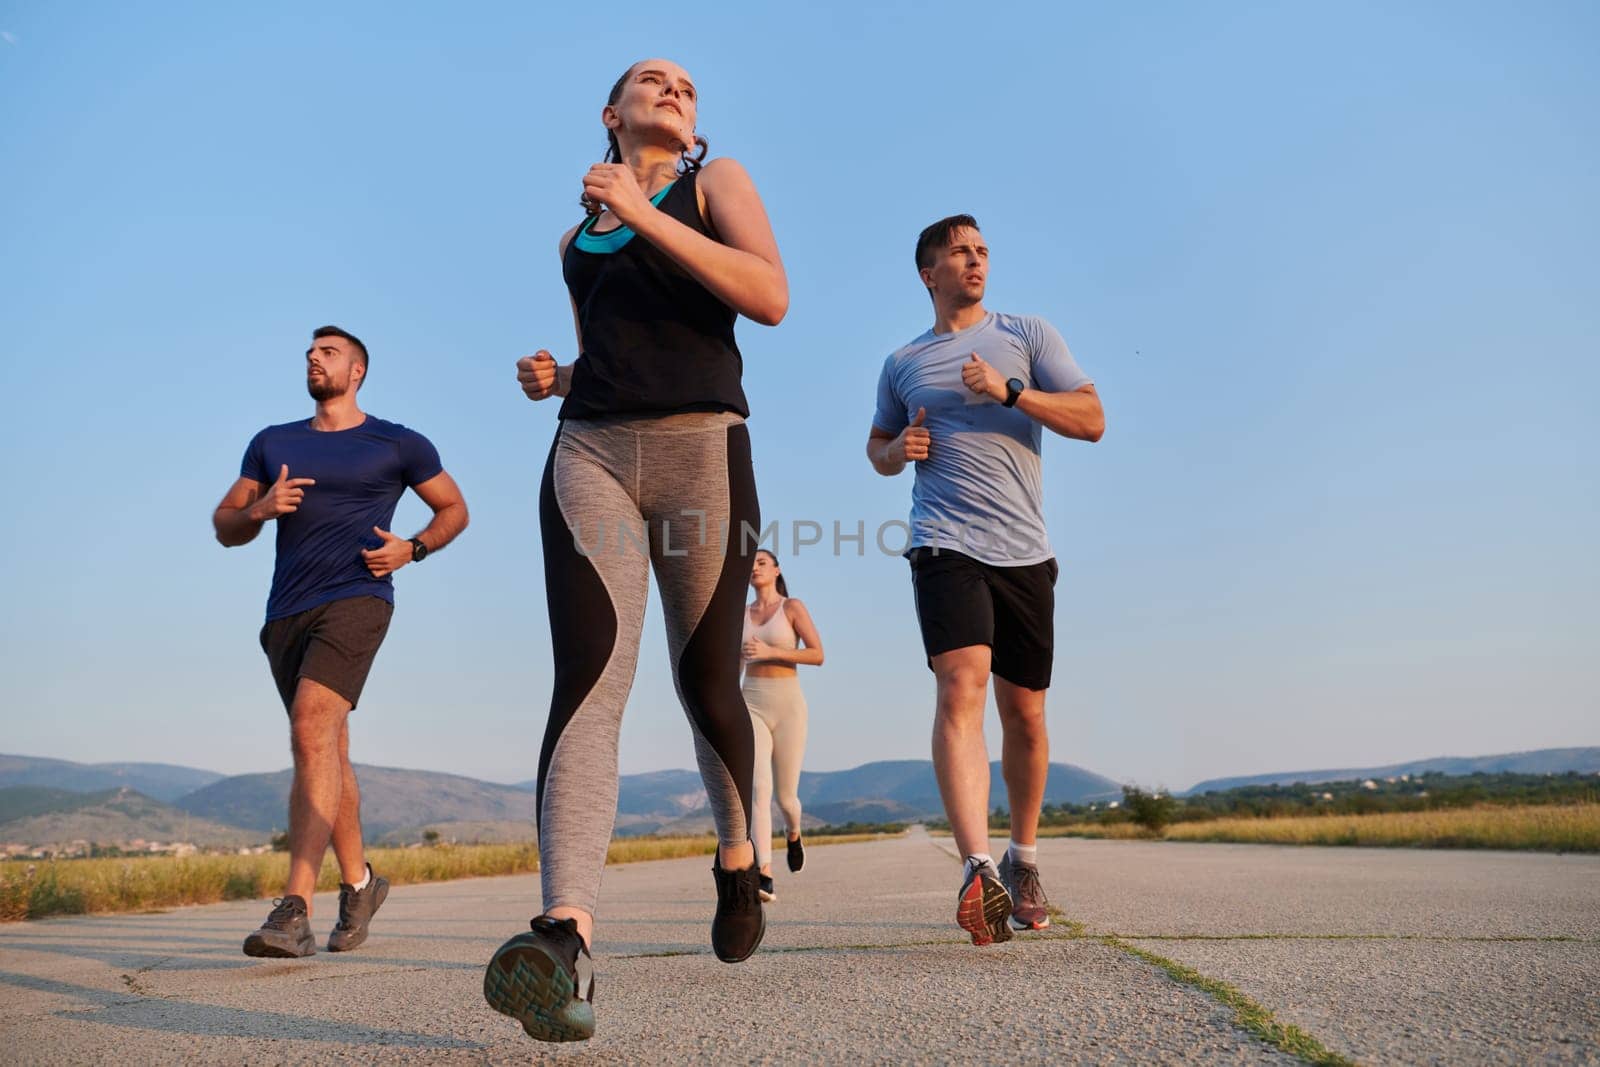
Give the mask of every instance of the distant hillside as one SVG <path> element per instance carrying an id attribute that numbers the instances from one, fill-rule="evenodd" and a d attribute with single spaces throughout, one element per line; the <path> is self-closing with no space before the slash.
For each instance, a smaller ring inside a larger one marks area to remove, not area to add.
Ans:
<path id="1" fill-rule="evenodd" d="M 47 758 L 0 754 L 0 788 L 31 786 L 46 787 L 83 793 L 122 788 L 129 788 L 157 800 L 170 803 L 187 794 L 221 779 L 222 775 L 211 771 L 156 763 L 114 763 L 86 764 Z"/>
<path id="2" fill-rule="evenodd" d="M 266 843 L 265 834 L 200 818 L 126 788 L 90 793 L 25 788 L 0 790 L 0 810 L 7 814 L 28 811 L 0 822 L 0 842 L 44 846 L 81 840 L 103 845 L 120 845 L 135 840 L 191 843 L 204 847 L 235 847 Z"/>
<path id="3" fill-rule="evenodd" d="M 1384 766 L 1284 772 L 1213 779 L 1200 782 L 1181 795 L 1197 795 L 1209 792 L 1219 792 L 1244 786 L 1309 784 L 1357 779 L 1374 779 L 1431 773 L 1454 775 L 1506 773 L 1540 774 L 1581 773 L 1600 773 L 1600 747 L 1559 748 L 1473 757 L 1440 757 Z"/>
<path id="4" fill-rule="evenodd" d="M 909 821 L 942 816 L 942 805 L 930 760 L 879 761 L 839 772 L 802 772 L 799 791 L 808 826 L 824 823 Z M 702 784 L 696 771 L 677 770 L 625 776 L 621 778 L 617 830 L 620 835 L 705 832 L 712 824 Z M 1122 796 L 1119 783 L 1069 764 L 1051 764 L 1046 789 L 1046 801 L 1079 803 Z M 991 806 L 1005 806 L 1008 798 L 998 762 L 991 764 Z"/>
<path id="5" fill-rule="evenodd" d="M 432 828 L 447 840 L 529 840 L 535 835 L 533 782 L 508 787 L 461 776 L 425 771 L 359 766 L 364 828 L 370 841 L 412 842 Z M 0 757 L 0 784 L 46 790 L 0 797 L 0 815 L 10 806 L 19 816 L 55 810 L 70 802 L 54 792 L 84 793 L 77 783 L 98 781 L 101 774 L 131 775 L 135 768 L 164 780 L 168 793 L 186 778 L 201 784 L 176 796 L 175 805 L 195 818 L 264 835 L 285 828 L 291 771 L 223 777 L 187 768 L 132 764 L 94 766 L 24 757 Z M 799 787 L 809 826 L 820 823 L 911 821 L 941 815 L 942 807 L 930 760 L 879 761 L 844 771 L 803 773 Z M 686 770 L 670 770 L 622 777 L 616 826 L 618 834 L 697 833 L 711 828 L 710 812 L 698 773 Z M 1057 803 L 1081 803 L 1120 796 L 1119 784 L 1070 764 L 1050 764 L 1045 800 Z M 998 762 L 991 765 L 991 807 L 1007 805 L 1005 787 Z M 7 774 L 43 777 L 45 782 L 6 782 Z"/>
<path id="6" fill-rule="evenodd" d="M 442 836 L 450 837 L 439 824 L 460 822 L 525 824 L 531 838 L 534 796 L 525 790 L 444 773 L 357 765 L 363 826 L 369 838 L 376 840 L 396 832 L 433 826 L 441 829 Z M 218 821 L 262 831 L 282 829 L 287 821 L 287 808 L 292 772 L 286 769 L 275 773 L 237 776 L 220 780 L 181 798 L 178 805 L 185 811 Z"/>
<path id="7" fill-rule="evenodd" d="M 0 824 L 36 815 L 70 811 L 96 802 L 95 798 L 103 794 L 92 794 L 35 786 L 0 788 Z"/>
<path id="8" fill-rule="evenodd" d="M 851 804 L 863 801 L 889 801 L 927 815 L 942 814 L 942 805 L 931 760 L 905 760 L 868 763 L 856 768 L 839 772 L 802 773 L 799 792 L 803 805 L 810 804 L 820 809 L 831 804 Z M 1045 792 L 1045 802 L 1081 803 L 1122 796 L 1120 783 L 1071 764 L 1050 763 Z M 990 806 L 1008 806 L 1006 789 L 999 761 L 991 762 Z"/>

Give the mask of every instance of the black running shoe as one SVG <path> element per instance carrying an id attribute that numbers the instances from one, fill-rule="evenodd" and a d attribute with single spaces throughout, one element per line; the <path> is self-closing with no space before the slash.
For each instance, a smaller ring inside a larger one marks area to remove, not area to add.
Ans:
<path id="1" fill-rule="evenodd" d="M 760 899 L 764 902 L 772 902 L 776 900 L 775 886 L 771 876 L 763 874 L 759 880 L 759 891 Z"/>
<path id="2" fill-rule="evenodd" d="M 498 949 L 487 966 L 483 983 L 484 998 L 493 1009 L 517 1020 L 529 1036 L 537 1040 L 553 1042 L 576 1041 L 590 1038 L 594 1031 L 592 959 L 573 920 L 541 916 L 530 921 L 531 932 L 516 935 Z"/>
<path id="3" fill-rule="evenodd" d="M 787 861 L 789 869 L 792 873 L 797 873 L 802 870 L 805 860 L 805 854 L 801 838 L 797 837 L 787 842 Z"/>
<path id="4" fill-rule="evenodd" d="M 339 920 L 330 935 L 327 947 L 330 952 L 349 951 L 359 947 L 367 939 L 370 920 L 385 900 L 389 887 L 388 880 L 374 873 L 368 863 L 367 867 L 368 885 L 358 892 L 351 884 L 340 883 Z"/>
<path id="5" fill-rule="evenodd" d="M 312 934 L 305 900 L 297 895 L 289 895 L 274 900 L 274 907 L 261 927 L 246 938 L 243 944 L 243 954 L 254 957 L 281 958 L 297 958 L 316 954 L 315 940 Z"/>
<path id="6" fill-rule="evenodd" d="M 711 929 L 712 946 L 718 958 L 727 963 L 741 962 L 753 954 L 764 936 L 765 918 L 760 896 L 760 870 L 753 861 L 749 867 L 741 870 L 728 871 L 721 868 L 719 862 L 714 861 L 713 871 L 718 897 L 718 902 Z"/>
<path id="7" fill-rule="evenodd" d="M 1011 939 L 1012 933 L 1009 921 L 1013 906 L 1011 898 L 992 865 L 985 863 L 968 871 L 958 899 L 957 921 L 959 926 L 970 934 L 972 943 L 980 946 Z"/>

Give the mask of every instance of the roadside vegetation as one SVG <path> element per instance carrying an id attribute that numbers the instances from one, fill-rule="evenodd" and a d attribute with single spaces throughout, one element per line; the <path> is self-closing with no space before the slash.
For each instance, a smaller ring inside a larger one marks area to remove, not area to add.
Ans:
<path id="1" fill-rule="evenodd" d="M 42 918 L 57 915 L 149 911 L 181 906 L 266 897 L 280 891 L 288 872 L 288 855 L 279 852 L 256 855 L 199 855 L 0 862 L 0 922 Z M 437 845 L 367 850 L 371 866 L 396 885 L 533 872 L 539 870 L 536 844 L 490 845 Z M 614 838 L 607 853 L 609 865 L 711 854 L 716 849 L 714 836 Z M 823 834 L 806 835 L 807 846 L 870 840 L 884 835 L 876 833 Z M 330 852 L 320 873 L 317 891 L 336 891 L 340 874 Z"/>
<path id="2" fill-rule="evenodd" d="M 1475 848 L 1569 852 L 1600 852 L 1600 804 L 1565 804 L 1559 805 L 1492 806 L 1434 811 L 1342 815 L 1229 818 L 1180 822 L 1155 833 L 1131 821 L 1101 823 L 1083 822 L 1041 827 L 1040 835 L 1104 838 L 1343 846 L 1390 847 Z"/>
<path id="3" fill-rule="evenodd" d="M 1389 847 L 1479 848 L 1600 852 L 1600 776 L 1579 774 L 1541 775 L 1503 773 L 1460 776 L 1432 775 L 1281 786 L 1250 786 L 1182 798 L 1125 786 L 1120 800 L 1087 804 L 1045 804 L 1040 825 L 1041 836 Z M 991 818 L 992 829 L 1007 828 L 1007 813 L 998 807 Z"/>

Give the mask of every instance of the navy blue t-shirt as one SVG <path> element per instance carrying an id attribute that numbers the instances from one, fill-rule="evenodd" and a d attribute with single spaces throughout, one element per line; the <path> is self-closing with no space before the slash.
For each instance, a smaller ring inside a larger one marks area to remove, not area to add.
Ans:
<path id="1" fill-rule="evenodd" d="M 269 622 L 339 599 L 371 594 L 393 603 L 392 577 L 374 578 L 367 569 L 359 552 L 383 543 L 372 528 L 390 529 L 398 500 L 405 491 L 443 472 L 436 448 L 424 436 L 401 425 L 368 415 L 362 424 L 345 430 L 324 432 L 311 429 L 309 419 L 269 427 L 255 434 L 244 454 L 240 475 L 271 486 L 287 463 L 289 478 L 313 478 L 317 484 L 306 487 L 299 509 L 276 519 L 276 563 L 266 613 Z"/>

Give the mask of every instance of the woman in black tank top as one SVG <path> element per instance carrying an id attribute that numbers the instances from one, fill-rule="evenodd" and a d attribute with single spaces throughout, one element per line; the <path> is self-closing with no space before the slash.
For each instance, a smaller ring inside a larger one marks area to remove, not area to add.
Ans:
<path id="1" fill-rule="evenodd" d="M 592 946 L 600 878 L 616 814 L 618 733 L 635 671 L 651 571 L 658 583 L 675 687 L 687 716 L 718 839 L 711 941 L 719 959 L 739 963 L 759 946 L 765 925 L 751 833 L 755 738 L 739 679 L 745 588 L 760 527 L 734 322 L 739 315 L 774 326 L 787 311 L 787 283 L 765 210 L 747 173 L 730 158 L 704 163 L 705 141 L 695 133 L 697 95 L 688 74 L 668 60 L 636 62 L 615 84 L 601 116 L 610 140 L 607 156 L 583 177 L 584 220 L 560 239 L 563 275 L 571 296 L 579 348 L 575 362 L 561 367 L 545 349 L 518 362 L 518 379 L 531 400 L 561 395 L 560 423 L 541 484 L 540 521 L 554 669 L 553 693 L 540 754 L 536 793 L 543 913 L 497 951 L 484 976 L 485 999 L 539 1040 L 581 1040 L 594 1032 Z"/>
<path id="2" fill-rule="evenodd" d="M 742 361 L 732 331 L 738 314 L 764 325 L 778 325 L 789 307 L 786 276 L 763 204 L 746 170 L 734 160 L 724 157 L 703 164 L 707 142 L 695 132 L 698 98 L 689 76 L 673 62 L 653 59 L 634 64 L 614 85 L 601 116 L 608 133 L 607 157 L 584 175 L 582 202 L 589 215 L 560 238 L 560 256 L 573 306 L 579 353 L 573 364 L 560 365 L 547 349 L 518 361 L 518 379 L 529 398 L 566 397 L 558 417 L 572 419 L 641 413 L 728 411 L 748 415 L 741 385 Z"/>

